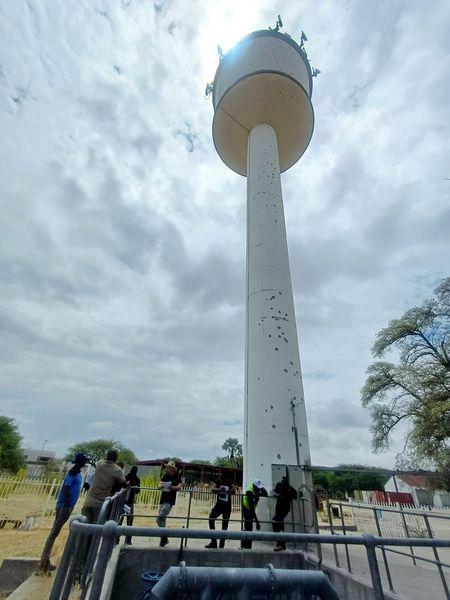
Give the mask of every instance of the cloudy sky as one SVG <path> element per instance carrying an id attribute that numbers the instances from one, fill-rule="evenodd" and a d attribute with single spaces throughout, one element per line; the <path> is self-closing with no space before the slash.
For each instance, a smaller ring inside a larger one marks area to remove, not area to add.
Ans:
<path id="1" fill-rule="evenodd" d="M 230 435 L 242 438 L 244 357 L 245 179 L 227 170 L 216 153 L 211 138 L 212 105 L 202 97 L 206 82 L 212 81 L 217 63 L 216 43 L 226 50 L 249 31 L 273 26 L 280 12 L 287 32 L 298 40 L 302 28 L 308 36 L 307 52 L 322 73 L 314 83 L 315 133 L 306 155 L 282 179 L 313 464 L 356 462 L 392 466 L 401 435 L 389 454 L 371 454 L 368 415 L 358 400 L 376 332 L 405 309 L 422 301 L 441 277 L 449 276 L 450 192 L 449 120 L 450 104 L 450 5 L 446 0 L 371 2 L 365 0 L 284 2 L 105 0 L 3 0 L 0 4 L 0 330 L 0 413 L 17 418 L 26 446 L 51 448 L 61 456 L 69 445 L 88 438 L 113 436 L 132 448 L 141 459 L 175 454 L 187 460 L 221 455 L 221 442 Z"/>

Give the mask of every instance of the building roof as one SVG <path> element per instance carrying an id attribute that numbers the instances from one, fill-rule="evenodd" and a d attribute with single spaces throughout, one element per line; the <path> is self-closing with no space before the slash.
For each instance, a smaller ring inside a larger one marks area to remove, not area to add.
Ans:
<path id="1" fill-rule="evenodd" d="M 242 472 L 242 468 L 225 467 L 207 464 L 179 461 L 175 461 L 178 467 L 200 472 L 203 471 L 210 471 L 215 472 L 226 471 L 231 472 L 235 471 L 238 472 Z M 154 459 L 152 460 L 147 460 L 139 461 L 136 465 L 149 466 L 161 466 L 162 463 L 167 461 L 169 459 Z"/>
<path id="2" fill-rule="evenodd" d="M 400 474 L 395 476 L 400 479 L 412 488 L 431 489 L 438 487 L 438 482 L 436 476 L 430 475 L 416 475 L 404 474 Z"/>

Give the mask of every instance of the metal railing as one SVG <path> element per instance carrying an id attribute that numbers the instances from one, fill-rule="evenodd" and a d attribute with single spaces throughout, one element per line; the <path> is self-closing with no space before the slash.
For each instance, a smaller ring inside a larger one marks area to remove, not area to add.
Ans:
<path id="1" fill-rule="evenodd" d="M 441 547 L 450 547 L 450 541 L 435 538 L 429 523 L 429 516 L 417 511 L 402 511 L 406 514 L 420 514 L 427 524 L 428 538 L 406 538 L 383 537 L 378 515 L 375 511 L 385 510 L 392 512 L 399 512 L 395 509 L 380 506 L 364 507 L 373 510 L 378 536 L 369 534 L 361 536 L 350 535 L 344 519 L 343 507 L 354 508 L 358 505 L 341 502 L 328 502 L 329 535 L 318 534 L 318 523 L 311 490 L 306 490 L 311 497 L 301 496 L 291 506 L 291 514 L 297 514 L 304 521 L 285 521 L 286 525 L 292 529 L 291 533 L 248 532 L 232 530 L 189 529 L 195 524 L 209 520 L 209 516 L 194 516 L 195 495 L 199 494 L 197 490 L 183 490 L 188 495 L 187 512 L 184 516 L 168 515 L 167 519 L 184 522 L 184 529 L 126 526 L 120 526 L 125 514 L 124 510 L 129 488 L 120 491 L 103 503 L 96 526 L 87 524 L 82 516 L 74 518 L 62 560 L 57 573 L 50 600 L 67 600 L 74 582 L 79 582 L 81 589 L 81 600 L 85 599 L 89 590 L 89 600 L 94 599 L 93 589 L 97 589 L 99 579 L 109 559 L 113 547 L 121 535 L 143 537 L 176 537 L 180 539 L 180 552 L 187 544 L 188 539 L 215 539 L 269 541 L 287 541 L 308 551 L 308 544 L 316 544 L 319 569 L 322 563 L 322 544 L 333 545 L 336 566 L 340 567 L 337 545 L 344 545 L 348 571 L 352 572 L 349 545 L 363 545 L 366 550 L 376 600 L 384 597 L 375 549 L 380 548 L 390 591 L 394 591 L 386 553 L 390 552 L 437 565 L 446 598 L 450 598 L 443 568 L 450 566 L 441 561 L 437 549 Z M 414 554 L 413 547 L 431 548 L 436 560 L 427 559 Z M 343 535 L 337 535 L 332 516 L 332 507 L 337 507 Z M 305 511 L 303 507 L 308 502 L 313 502 L 312 523 L 305 524 Z M 212 505 L 211 498 L 217 494 L 206 490 L 201 492 L 203 502 L 209 494 L 209 506 L 201 507 L 210 509 Z M 146 514 L 133 513 L 131 517 L 156 519 L 158 513 Z M 110 545 L 110 540 L 104 531 L 110 531 L 115 523 L 114 543 Z M 389 548 L 385 545 L 410 548 L 411 554 L 403 552 L 399 549 Z M 229 523 L 238 523 L 242 530 L 242 514 L 239 518 L 229 519 Z M 446 515 L 433 513 L 432 518 L 450 518 Z M 260 520 L 262 524 L 271 525 L 272 521 Z M 312 528 L 316 534 L 303 532 Z M 108 530 L 101 529 L 108 522 Z M 295 532 L 297 527 L 302 533 Z M 109 548 L 106 557 L 105 548 Z M 243 494 L 236 494 L 240 499 Z"/>
<path id="2" fill-rule="evenodd" d="M 94 563 L 90 566 L 92 577 L 87 578 L 82 597 L 85 597 L 89 587 L 89 600 L 99 600 L 102 589 L 107 565 L 117 540 L 121 536 L 145 537 L 150 538 L 164 536 L 169 538 L 186 539 L 206 539 L 269 542 L 279 541 L 304 543 L 361 546 L 365 547 L 375 600 L 384 600 L 384 596 L 376 550 L 387 546 L 402 547 L 411 545 L 415 547 L 443 547 L 450 548 L 450 540 L 415 538 L 404 539 L 379 537 L 370 535 L 354 536 L 299 533 L 275 533 L 252 531 L 195 530 L 168 528 L 152 528 L 121 526 L 111 520 L 104 524 L 88 524 L 81 521 L 79 517 L 75 517 L 70 524 L 70 532 L 49 600 L 67 600 L 72 586 L 77 559 L 77 549 L 81 544 L 82 540 L 90 536 L 95 540 L 96 553 Z"/>
<path id="3" fill-rule="evenodd" d="M 434 564 L 437 568 L 446 598 L 450 598 L 449 588 L 446 580 L 443 568 L 450 568 L 450 564 L 445 563 L 441 560 L 436 546 L 423 544 L 424 547 L 429 547 L 433 550 L 434 560 L 420 556 L 414 553 L 414 544 L 409 544 L 407 540 L 412 538 L 407 522 L 406 515 L 412 515 L 419 520 L 423 519 L 424 527 L 425 537 L 419 539 L 431 540 L 436 539 L 430 524 L 430 519 L 440 519 L 450 521 L 450 515 L 428 512 L 419 510 L 389 507 L 377 505 L 371 505 L 355 503 L 337 502 L 328 501 L 327 505 L 328 521 L 332 535 L 335 535 L 332 511 L 333 506 L 338 508 L 338 517 L 344 537 L 349 533 L 345 523 L 343 507 L 366 510 L 372 512 L 375 525 L 378 537 L 382 537 L 382 525 L 380 522 L 380 514 L 383 512 L 400 515 L 405 537 L 405 542 L 404 546 L 410 548 L 410 553 L 397 550 L 390 548 L 380 547 L 387 579 L 390 591 L 394 591 L 392 578 L 386 553 L 389 552 L 404 556 L 411 558 L 415 567 L 418 560 L 430 564 Z M 345 550 L 347 566 L 347 571 L 352 572 L 350 554 L 347 544 Z M 341 567 L 336 546 L 334 543 L 333 547 L 335 562 L 337 567 Z"/>

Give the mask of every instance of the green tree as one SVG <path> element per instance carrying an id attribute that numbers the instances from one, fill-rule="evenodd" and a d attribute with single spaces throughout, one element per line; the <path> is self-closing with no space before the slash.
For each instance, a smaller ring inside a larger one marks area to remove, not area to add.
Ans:
<path id="1" fill-rule="evenodd" d="M 434 291 L 434 296 L 419 307 L 412 308 L 405 312 L 400 319 L 395 319 L 379 332 L 372 350 L 374 357 L 382 359 L 389 350 L 398 350 L 398 362 L 378 361 L 369 366 L 367 379 L 361 393 L 362 406 L 369 408 L 372 419 L 372 444 L 375 452 L 386 450 L 391 445 L 391 434 L 400 422 L 405 422 L 408 428 L 403 451 L 413 458 L 416 467 L 423 461 L 429 461 L 444 472 L 450 465 L 450 278 L 446 278 Z"/>
<path id="2" fill-rule="evenodd" d="M 331 498 L 342 499 L 353 495 L 354 490 L 382 490 L 389 477 L 383 473 L 377 472 L 376 468 L 372 468 L 362 465 L 339 465 L 332 470 L 316 471 L 313 472 L 313 480 L 315 485 L 321 485 L 328 493 Z"/>
<path id="3" fill-rule="evenodd" d="M 4 416 L 0 416 L 0 467 L 4 469 L 8 469 L 15 473 L 21 469 L 25 464 L 23 452 L 20 447 L 21 439 L 16 422 L 12 419 Z"/>
<path id="4" fill-rule="evenodd" d="M 242 449 L 242 445 L 237 438 L 229 438 L 225 440 L 221 448 L 227 452 L 227 456 L 230 462 L 235 466 L 236 462 L 242 457 L 243 453 Z"/>
<path id="5" fill-rule="evenodd" d="M 78 443 L 68 448 L 65 459 L 69 461 L 73 459 L 76 454 L 82 452 L 88 455 L 92 460 L 95 463 L 102 459 L 106 458 L 107 450 L 117 450 L 118 454 L 118 460 L 123 462 L 128 465 L 132 465 L 139 461 L 133 452 L 118 441 L 113 439 L 97 439 Z"/>

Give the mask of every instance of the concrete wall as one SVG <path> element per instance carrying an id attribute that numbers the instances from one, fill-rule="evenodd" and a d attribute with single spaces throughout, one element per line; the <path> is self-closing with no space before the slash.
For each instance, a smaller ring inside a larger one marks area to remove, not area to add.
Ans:
<path id="1" fill-rule="evenodd" d="M 110 600 L 140 600 L 149 586 L 140 579 L 142 572 L 165 572 L 169 567 L 178 565 L 180 560 L 184 560 L 187 566 L 216 566 L 245 568 L 258 567 L 262 568 L 270 562 L 277 568 L 304 569 L 306 563 L 302 552 L 291 552 L 283 555 L 275 554 L 272 550 L 253 552 L 244 552 L 240 550 L 213 551 L 201 549 L 186 549 L 181 553 L 175 549 L 143 548 L 123 547 L 120 552 L 116 569 L 112 595 Z"/>
<path id="2" fill-rule="evenodd" d="M 109 600 L 140 600 L 145 592 L 149 588 L 149 584 L 141 581 L 141 574 L 145 572 L 164 572 L 171 566 L 177 566 L 181 559 L 185 561 L 187 566 L 216 566 L 246 568 L 262 568 L 270 562 L 275 568 L 294 569 L 317 569 L 317 559 L 312 555 L 305 555 L 300 551 L 293 551 L 277 554 L 270 550 L 261 550 L 243 551 L 231 549 L 224 551 L 212 551 L 200 549 L 185 549 L 181 555 L 179 550 L 171 549 L 123 547 L 119 553 L 115 573 L 110 575 L 114 577 L 113 590 Z M 343 570 L 327 564 L 322 566 L 322 570 L 326 573 L 343 600 L 375 600 L 374 593 L 369 585 Z M 385 593 L 385 600 L 402 600 L 398 594 L 392 595 Z"/>

